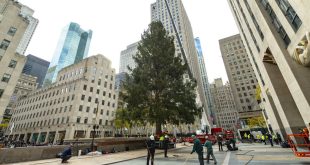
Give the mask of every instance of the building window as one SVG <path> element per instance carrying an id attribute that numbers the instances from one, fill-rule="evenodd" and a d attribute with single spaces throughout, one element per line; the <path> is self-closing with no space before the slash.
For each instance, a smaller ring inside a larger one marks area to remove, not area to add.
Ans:
<path id="1" fill-rule="evenodd" d="M 84 85 L 83 88 L 83 90 L 87 90 L 87 85 Z"/>
<path id="2" fill-rule="evenodd" d="M 87 107 L 86 112 L 89 112 L 90 111 L 90 107 Z"/>
<path id="3" fill-rule="evenodd" d="M 268 0 L 260 0 L 261 3 L 264 7 L 267 13 L 268 13 L 272 23 L 274 26 L 274 27 L 279 34 L 282 39 L 283 40 L 286 47 L 290 44 L 291 41 L 289 37 L 283 27 L 276 15 L 272 8 L 269 4 Z"/>
<path id="4" fill-rule="evenodd" d="M 83 107 L 83 105 L 80 105 L 79 107 L 79 111 L 82 111 Z"/>
<path id="5" fill-rule="evenodd" d="M 14 36 L 17 30 L 15 27 L 10 27 L 10 28 L 7 34 L 13 36 Z"/>
<path id="6" fill-rule="evenodd" d="M 12 75 L 8 74 L 5 73 L 2 78 L 2 82 L 9 82 L 11 76 Z"/>
<path id="7" fill-rule="evenodd" d="M 283 13 L 286 17 L 288 21 L 291 25 L 295 31 L 296 32 L 299 28 L 301 26 L 302 22 L 299 17 L 296 13 L 295 11 L 289 3 L 288 0 L 276 0 L 277 3 Z"/>
<path id="8" fill-rule="evenodd" d="M 81 117 L 77 117 L 77 123 L 80 123 Z"/>
<path id="9" fill-rule="evenodd" d="M 81 98 L 81 100 L 84 100 L 85 99 L 85 95 L 82 95 Z"/>
<path id="10" fill-rule="evenodd" d="M 88 118 L 84 118 L 84 124 L 87 124 L 88 122 Z"/>
<path id="11" fill-rule="evenodd" d="M 8 67 L 13 68 L 15 68 L 17 63 L 17 61 L 13 60 L 11 60 L 8 66 Z"/>
<path id="12" fill-rule="evenodd" d="M 0 89 L 0 98 L 1 98 L 4 92 L 4 90 L 2 89 Z"/>
<path id="13" fill-rule="evenodd" d="M 90 92 L 93 92 L 93 87 L 90 87 Z"/>
<path id="14" fill-rule="evenodd" d="M 0 49 L 6 50 L 8 47 L 10 43 L 10 41 L 5 39 L 4 39 L 1 44 L 0 47 Z"/>
<path id="15" fill-rule="evenodd" d="M 89 95 L 88 100 L 88 102 L 91 102 L 91 97 Z"/>

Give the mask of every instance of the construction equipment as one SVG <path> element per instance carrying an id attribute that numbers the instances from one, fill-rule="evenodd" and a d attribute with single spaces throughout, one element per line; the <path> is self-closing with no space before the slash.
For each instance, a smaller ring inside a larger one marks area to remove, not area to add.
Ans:
<path id="1" fill-rule="evenodd" d="M 290 147 L 294 153 L 296 157 L 310 157 L 310 149 L 309 136 L 310 135 L 302 133 L 304 134 L 289 134 L 287 135 L 288 139 L 288 144 L 289 142 Z"/>

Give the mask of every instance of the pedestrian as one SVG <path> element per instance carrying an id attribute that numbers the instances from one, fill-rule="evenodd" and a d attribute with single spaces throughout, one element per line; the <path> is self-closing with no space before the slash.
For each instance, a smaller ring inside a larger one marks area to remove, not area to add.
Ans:
<path id="1" fill-rule="evenodd" d="M 273 142 L 274 140 L 277 146 L 279 143 L 277 137 L 275 133 L 273 133 L 272 136 Z"/>
<path id="2" fill-rule="evenodd" d="M 198 155 L 198 159 L 200 163 L 200 165 L 204 165 L 203 156 L 203 148 L 199 139 L 195 137 L 197 136 L 193 135 L 192 136 L 192 137 L 194 141 L 193 141 L 194 143 L 193 148 L 191 154 L 194 152 L 196 152 Z"/>
<path id="3" fill-rule="evenodd" d="M 74 145 L 70 144 L 67 148 L 65 148 L 61 155 L 61 159 L 62 159 L 61 163 L 68 163 L 68 160 L 71 158 L 72 154 L 72 146 Z"/>
<path id="4" fill-rule="evenodd" d="M 153 135 L 152 135 L 148 138 L 150 139 L 146 142 L 147 144 L 147 152 L 148 150 L 147 159 L 147 165 L 149 165 L 149 161 L 151 156 L 151 165 L 154 165 L 154 161 L 155 149 L 155 139 Z"/>
<path id="5" fill-rule="evenodd" d="M 266 135 L 264 133 L 261 137 L 262 139 L 262 143 L 263 141 L 266 146 L 266 137 L 265 139 Z"/>
<path id="6" fill-rule="evenodd" d="M 281 136 L 277 131 L 276 135 L 279 142 L 280 144 L 282 141 L 282 140 Z"/>
<path id="7" fill-rule="evenodd" d="M 168 146 L 170 142 L 169 139 L 168 135 L 165 135 L 165 137 L 163 141 L 164 153 L 165 157 L 167 158 L 168 157 L 167 154 Z"/>
<path id="8" fill-rule="evenodd" d="M 211 141 L 206 137 L 206 141 L 204 145 L 207 149 L 207 164 L 209 164 L 210 156 L 210 154 L 213 159 L 214 161 L 214 164 L 218 164 L 217 163 L 216 159 L 213 153 L 213 150 Z"/>
<path id="9" fill-rule="evenodd" d="M 273 147 L 273 144 L 272 137 L 268 132 L 267 137 L 268 139 L 272 147 Z"/>
<path id="10" fill-rule="evenodd" d="M 261 140 L 260 135 L 261 134 L 257 134 L 256 137 L 258 143 L 260 143 L 260 138 Z"/>
<path id="11" fill-rule="evenodd" d="M 251 141 L 251 136 L 250 132 L 247 136 L 249 143 L 253 143 Z"/>
<path id="12" fill-rule="evenodd" d="M 246 132 L 245 131 L 244 136 L 245 142 L 247 140 L 248 136 Z"/>
<path id="13" fill-rule="evenodd" d="M 230 141 L 230 142 L 233 146 L 233 150 L 237 150 L 236 143 L 236 142 L 235 138 L 231 138 Z"/>
<path id="14" fill-rule="evenodd" d="M 218 140 L 219 151 L 223 151 L 223 143 L 222 145 L 223 141 L 222 135 L 218 135 L 217 142 Z"/>

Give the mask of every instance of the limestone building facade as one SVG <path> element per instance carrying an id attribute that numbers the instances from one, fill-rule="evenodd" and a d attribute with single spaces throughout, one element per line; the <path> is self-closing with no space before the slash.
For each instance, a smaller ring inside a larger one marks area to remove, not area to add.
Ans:
<path id="1" fill-rule="evenodd" d="M 0 81 L 0 124 L 2 121 L 4 112 L 9 103 L 10 98 L 13 93 L 25 63 L 26 59 L 23 54 L 27 47 L 30 41 L 31 37 L 34 32 L 37 23 L 36 19 L 32 17 L 33 11 L 28 7 L 16 1 L 10 0 L 0 0 Z"/>
<path id="2" fill-rule="evenodd" d="M 257 79 L 255 74 L 251 63 L 242 40 L 239 34 L 219 40 L 220 48 L 225 67 L 227 73 L 231 88 L 235 101 L 237 109 L 239 113 L 239 116 L 241 120 L 241 124 L 243 128 L 247 126 L 247 119 L 253 117 L 262 115 L 261 109 L 255 97 L 256 88 L 258 83 L 257 84 Z"/>
<path id="3" fill-rule="evenodd" d="M 262 108 L 265 109 L 268 119 L 272 131 L 281 133 L 285 138 L 287 134 L 294 133 L 298 133 L 298 129 L 306 127 L 310 121 L 310 77 L 308 76 L 310 72 L 309 65 L 309 44 L 310 37 L 309 33 L 310 29 L 310 19 L 308 12 L 310 5 L 310 1 L 282 0 L 260 0 L 252 1 L 228 0 L 231 9 L 237 25 L 239 29 L 241 37 L 244 43 L 252 65 L 259 81 L 258 82 L 261 88 L 261 95 L 263 99 Z"/>
<path id="4" fill-rule="evenodd" d="M 111 61 L 101 54 L 89 57 L 76 64 L 71 65 L 60 70 L 55 83 L 50 86 L 42 88 L 30 93 L 26 98 L 21 98 L 13 111 L 12 121 L 11 119 L 9 129 L 14 125 L 12 131 L 8 130 L 6 134 L 11 138 L 15 139 L 24 140 L 28 142 L 45 143 L 55 143 L 64 139 L 89 138 L 93 136 L 93 125 L 100 125 L 95 133 L 95 137 L 112 136 L 114 115 L 117 105 L 117 99 L 114 88 L 115 82 L 115 69 L 111 69 Z"/>
<path id="5" fill-rule="evenodd" d="M 217 127 L 221 127 L 225 130 L 231 130 L 235 132 L 236 132 L 239 127 L 239 120 L 238 113 L 233 94 L 230 86 L 229 83 L 228 83 L 224 85 L 222 80 L 223 79 L 219 78 L 214 80 L 214 81 L 210 86 L 211 93 L 214 105 L 216 119 L 217 123 Z"/>

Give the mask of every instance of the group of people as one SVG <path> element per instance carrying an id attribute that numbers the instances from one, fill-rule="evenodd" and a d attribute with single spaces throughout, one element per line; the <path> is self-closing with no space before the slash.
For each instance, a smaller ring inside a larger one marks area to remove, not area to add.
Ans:
<path id="1" fill-rule="evenodd" d="M 271 146 L 275 146 L 273 144 L 274 141 L 277 145 L 282 142 L 282 140 L 280 134 L 278 133 L 274 134 L 276 133 L 269 134 L 271 133 L 257 134 L 256 135 L 255 139 L 254 136 L 250 133 L 244 133 L 243 137 L 244 137 L 243 139 L 247 140 L 251 143 L 255 141 L 260 143 L 263 142 L 266 146 L 268 140 Z"/>
<path id="2" fill-rule="evenodd" d="M 214 164 L 218 164 L 217 163 L 216 159 L 213 153 L 212 143 L 206 136 L 206 141 L 204 145 L 202 146 L 202 145 L 199 139 L 194 135 L 192 135 L 193 140 L 194 138 L 194 143 L 193 148 L 191 154 L 194 152 L 196 152 L 198 154 L 198 158 L 200 165 L 204 165 L 203 151 L 203 146 L 206 147 L 207 149 L 207 164 L 209 164 L 210 159 L 210 155 L 213 158 L 214 162 Z"/>
<path id="3" fill-rule="evenodd" d="M 155 141 L 155 137 L 152 135 L 148 138 L 150 139 L 146 142 L 147 150 L 147 165 L 149 165 L 150 160 L 151 161 L 151 165 L 154 165 L 154 158 L 156 145 Z M 164 157 L 168 157 L 167 153 L 168 151 L 170 140 L 169 141 L 169 136 L 167 135 L 163 136 L 161 136 L 159 140 L 160 140 L 161 144 L 163 145 L 164 153 Z"/>
<path id="4" fill-rule="evenodd" d="M 217 138 L 217 142 L 219 147 L 219 151 L 223 151 L 223 145 L 227 145 L 226 146 L 229 151 L 233 151 L 238 149 L 236 146 L 236 142 L 234 138 L 226 139 L 224 139 L 223 135 L 218 135 Z M 231 145 L 232 143 L 232 147 Z"/>

